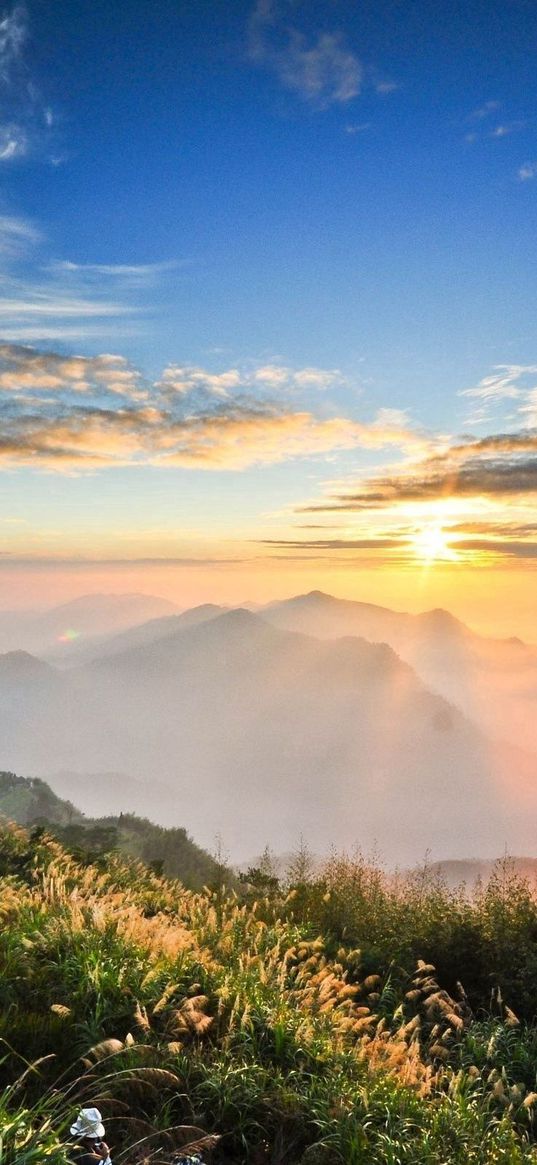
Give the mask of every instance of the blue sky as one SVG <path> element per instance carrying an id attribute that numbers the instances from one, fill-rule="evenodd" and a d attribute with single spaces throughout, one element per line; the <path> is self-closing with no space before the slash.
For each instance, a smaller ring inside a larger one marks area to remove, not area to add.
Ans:
<path id="1" fill-rule="evenodd" d="M 84 553 L 103 562 L 111 542 L 125 540 L 130 556 L 193 554 L 244 557 L 244 547 L 260 535 L 280 539 L 285 556 L 298 562 L 296 531 L 309 508 L 328 529 L 344 511 L 347 548 L 356 560 L 358 539 L 393 538 L 389 566 L 424 522 L 457 524 L 460 506 L 438 515 L 438 499 L 453 480 L 473 537 L 488 538 L 489 563 L 515 559 L 522 570 L 534 556 L 530 524 L 536 400 L 537 74 L 535 70 L 537 8 L 524 0 L 465 4 L 369 2 L 156 3 L 30 0 L 0 13 L 0 329 L 5 445 L 5 556 L 49 557 Z M 313 574 L 341 561 L 341 545 L 302 548 Z M 521 444 L 480 448 L 475 440 L 523 432 Z M 409 512 L 408 474 L 419 485 Z M 460 548 L 467 569 L 476 548 Z M 386 547 L 379 544 L 378 562 L 386 566 Z"/>
<path id="2" fill-rule="evenodd" d="M 276 354 L 293 364 L 335 365 L 371 378 L 399 404 L 443 408 L 440 387 L 462 387 L 499 359 L 530 360 L 534 336 L 536 182 L 518 176 L 537 159 L 535 47 L 537 13 L 531 3 L 446 4 L 344 3 L 268 5 L 265 21 L 247 4 L 124 3 L 66 1 L 28 5 L 27 71 L 56 120 L 47 142 L 36 133 L 27 156 L 3 165 L 2 200 L 7 212 L 26 215 L 46 236 L 35 265 L 52 258 L 83 264 L 179 264 L 156 278 L 149 294 L 129 297 L 148 311 L 120 348 L 153 376 L 169 361 L 222 363 L 221 357 L 260 359 Z M 325 65 L 337 77 L 347 57 L 356 62 L 355 96 L 337 96 L 327 84 L 317 97 L 299 75 L 293 89 L 281 74 L 291 50 L 287 28 L 301 39 L 296 53 L 322 53 L 321 37 L 336 38 Z M 86 350 L 99 351 L 103 343 L 98 335 Z M 114 291 L 103 276 L 102 294 Z"/>

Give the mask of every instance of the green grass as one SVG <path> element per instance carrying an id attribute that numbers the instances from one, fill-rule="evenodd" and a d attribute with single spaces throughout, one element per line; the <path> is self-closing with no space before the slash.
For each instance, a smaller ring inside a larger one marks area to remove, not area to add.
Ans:
<path id="1" fill-rule="evenodd" d="M 537 1084 L 537 1031 L 528 1007 L 532 988 L 531 956 L 535 908 L 530 890 L 504 870 L 474 903 L 424 879 L 395 884 L 361 859 L 335 859 L 319 879 L 288 887 L 269 882 L 270 896 L 254 901 L 252 886 L 241 895 L 220 889 L 194 892 L 118 855 L 81 865 L 52 838 L 6 827 L 0 834 L 0 1124 L 3 1165 L 68 1161 L 66 1132 L 80 1104 L 97 1104 L 105 1115 L 115 1161 L 167 1161 L 174 1145 L 217 1134 L 213 1161 L 273 1165 L 484 1165 L 495 1162 L 517 1165 L 537 1160 L 534 1119 Z M 467 997 L 455 986 L 458 978 L 466 983 L 476 949 L 488 953 L 488 970 L 475 973 Z M 490 1003 L 501 972 L 506 984 Z M 527 1009 L 522 1022 L 512 1013 Z"/>

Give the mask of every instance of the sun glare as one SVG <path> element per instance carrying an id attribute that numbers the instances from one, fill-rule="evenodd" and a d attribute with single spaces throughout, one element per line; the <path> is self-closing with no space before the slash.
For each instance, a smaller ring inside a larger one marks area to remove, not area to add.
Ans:
<path id="1" fill-rule="evenodd" d="M 441 524 L 435 523 L 425 526 L 413 536 L 412 545 L 416 557 L 423 563 L 431 565 L 439 561 L 457 561 L 458 556 L 454 548 L 450 545 L 449 536 Z"/>

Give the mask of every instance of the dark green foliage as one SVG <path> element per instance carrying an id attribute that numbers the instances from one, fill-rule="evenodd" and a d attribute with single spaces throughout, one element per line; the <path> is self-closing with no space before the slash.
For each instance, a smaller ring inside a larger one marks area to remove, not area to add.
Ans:
<path id="1" fill-rule="evenodd" d="M 41 820 L 66 825 L 74 821 L 82 821 L 83 815 L 70 803 L 59 798 L 44 781 L 38 778 L 23 778 L 9 772 L 0 772 L 0 814 L 23 825 Z"/>
<path id="2" fill-rule="evenodd" d="M 121 814 L 117 817 L 87 818 L 70 803 L 57 797 L 45 782 L 37 778 L 23 778 L 7 772 L 0 772 L 0 815 L 23 825 L 46 826 L 77 859 L 85 863 L 91 863 L 116 850 L 161 870 L 166 876 L 180 878 L 184 885 L 195 888 L 213 884 L 220 875 L 218 862 L 190 838 L 184 828 L 163 828 L 133 814 Z M 233 881 L 226 867 L 224 880 L 228 886 Z"/>
<path id="3" fill-rule="evenodd" d="M 272 907 L 309 926 L 313 934 L 322 933 L 335 949 L 341 944 L 360 949 L 362 970 L 390 972 L 404 982 L 404 976 L 410 974 L 419 957 L 435 965 L 441 983 L 452 993 L 461 981 L 474 1011 L 489 1010 L 492 990 L 500 988 L 503 998 L 521 1017 L 532 1021 L 537 1015 L 537 898 L 534 888 L 517 874 L 509 858 L 498 862 L 489 881 L 469 896 L 463 888 L 450 891 L 436 874 L 425 867 L 417 873 L 396 879 L 385 874 L 380 866 L 359 856 L 332 858 L 319 877 L 294 887 L 289 904 L 281 897 Z"/>

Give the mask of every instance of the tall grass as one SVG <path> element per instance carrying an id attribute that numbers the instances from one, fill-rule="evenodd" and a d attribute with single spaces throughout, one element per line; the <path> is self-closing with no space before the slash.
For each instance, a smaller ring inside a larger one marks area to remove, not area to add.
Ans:
<path id="1" fill-rule="evenodd" d="M 4 1041 L 0 1070 L 1 1164 L 68 1161 L 68 1127 L 79 1104 L 98 1104 L 105 1114 L 116 1161 L 166 1161 L 179 1143 L 200 1144 L 215 1160 L 277 1165 L 416 1163 L 452 1165 L 534 1162 L 537 1032 L 519 1013 L 527 1012 L 531 988 L 531 936 L 536 917 L 531 891 L 505 871 L 472 901 L 425 877 L 394 881 L 360 858 L 333 858 L 321 875 L 282 889 L 270 882 L 270 895 L 257 900 L 218 888 L 197 893 L 163 879 L 142 865 L 112 858 L 105 868 L 79 865 L 49 836 L 32 838 L 15 826 L 0 833 L 0 1038 Z M 490 953 L 491 960 L 465 991 L 470 952 Z M 493 942 L 497 932 L 502 964 Z M 516 952 L 511 971 L 504 963 Z"/>

